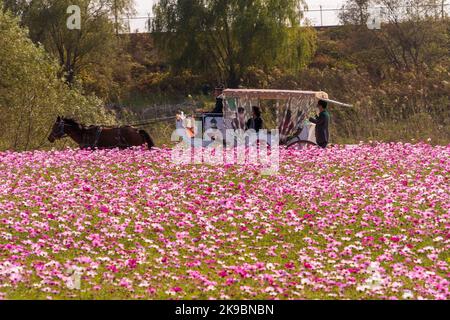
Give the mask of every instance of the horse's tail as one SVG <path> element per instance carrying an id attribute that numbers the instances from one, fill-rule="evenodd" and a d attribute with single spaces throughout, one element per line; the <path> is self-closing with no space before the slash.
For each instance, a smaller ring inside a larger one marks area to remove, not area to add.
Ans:
<path id="1" fill-rule="evenodd" d="M 151 137 L 145 130 L 139 130 L 139 134 L 143 137 L 146 142 L 148 146 L 149 150 L 151 150 L 155 145 L 152 138 Z"/>

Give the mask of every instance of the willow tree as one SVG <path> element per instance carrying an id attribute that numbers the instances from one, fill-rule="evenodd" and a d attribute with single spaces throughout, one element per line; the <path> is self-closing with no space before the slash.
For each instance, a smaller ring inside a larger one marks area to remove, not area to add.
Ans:
<path id="1" fill-rule="evenodd" d="M 85 96 L 76 88 L 70 89 L 58 76 L 59 67 L 55 60 L 40 46 L 36 46 L 28 37 L 28 29 L 19 26 L 19 21 L 9 13 L 2 11 L 0 0 L 0 121 L 0 150 L 29 150 L 47 146 L 46 139 L 50 128 L 58 115 L 72 116 L 86 123 L 114 123 L 114 118 L 102 106 L 102 102 L 94 96 Z"/>
<path id="2" fill-rule="evenodd" d="M 6 0 L 4 4 L 5 8 L 21 18 L 21 23 L 29 29 L 29 34 L 33 42 L 42 44 L 47 51 L 58 60 L 60 67 L 60 73 L 64 76 L 67 83 L 73 85 L 77 78 L 83 81 L 86 90 L 95 93 L 104 98 L 112 98 L 120 88 L 114 82 L 115 78 L 128 74 L 127 60 L 121 43 L 126 37 L 116 37 L 116 28 L 125 26 L 118 26 L 115 21 L 115 16 L 121 16 L 132 10 L 133 0 Z M 69 29 L 66 24 L 71 14 L 66 11 L 70 5 L 76 5 L 80 8 L 81 20 L 81 29 Z"/>
<path id="3" fill-rule="evenodd" d="M 152 26 L 153 36 L 157 45 L 167 57 L 171 65 L 175 70 L 190 69 L 196 72 L 207 72 L 214 70 L 217 79 L 225 81 L 229 87 L 237 87 L 249 67 L 256 67 L 268 70 L 272 67 L 279 65 L 283 67 L 287 64 L 289 69 L 294 69 L 305 64 L 305 60 L 312 55 L 314 48 L 314 33 L 307 28 L 300 28 L 300 21 L 302 17 L 301 7 L 306 5 L 303 0 L 194 0 L 190 1 L 176 0 L 161 0 L 154 7 L 155 16 Z"/>

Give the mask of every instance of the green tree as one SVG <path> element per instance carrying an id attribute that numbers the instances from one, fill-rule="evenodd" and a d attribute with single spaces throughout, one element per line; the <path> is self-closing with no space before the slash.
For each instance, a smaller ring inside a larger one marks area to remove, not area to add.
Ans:
<path id="1" fill-rule="evenodd" d="M 365 26 L 369 17 L 369 7 L 371 4 L 372 0 L 347 0 L 342 6 L 339 15 L 339 19 L 345 24 L 350 24 L 362 26 Z"/>
<path id="2" fill-rule="evenodd" d="M 207 1 L 199 0 L 186 1 L 180 0 L 161 0 L 154 8 L 155 17 L 152 28 L 157 45 L 167 56 L 171 65 L 175 70 L 190 69 L 195 72 L 206 73 L 212 69 L 216 74 L 217 80 L 225 81 L 230 87 L 237 87 L 250 67 L 256 67 L 268 70 L 273 67 L 288 62 L 290 70 L 306 64 L 305 58 L 312 56 L 314 49 L 313 32 L 303 32 L 300 26 L 302 0 L 211 0 Z"/>
<path id="3" fill-rule="evenodd" d="M 348 56 L 353 56 L 359 61 L 364 61 L 372 65 L 377 62 L 399 70 L 416 71 L 430 68 L 440 63 L 448 57 L 448 46 L 449 39 L 446 33 L 447 22 L 442 18 L 437 0 L 348 0 L 343 7 L 347 10 L 340 17 L 343 23 L 355 28 L 353 33 L 349 32 L 346 42 L 353 42 L 346 47 L 353 49 L 354 53 L 348 52 Z M 369 13 L 370 6 L 381 7 L 380 16 L 381 30 L 368 30 L 364 25 Z"/>
<path id="4" fill-rule="evenodd" d="M 73 116 L 80 120 L 89 123 L 113 123 L 114 119 L 102 106 L 102 102 L 94 96 L 83 96 L 77 88 L 69 88 L 58 76 L 59 67 L 55 60 L 40 46 L 36 46 L 27 36 L 28 31 L 24 28 L 20 27 L 18 19 L 0 9 L 0 127 L 0 150 L 10 149 L 15 150 L 29 150 L 44 146 L 49 130 L 57 115 Z"/>
<path id="5" fill-rule="evenodd" d="M 29 1 L 27 0 L 1 0 L 0 3 L 3 2 L 3 8 L 6 12 L 7 9 L 16 15 L 22 15 L 28 6 Z"/>
<path id="6" fill-rule="evenodd" d="M 29 1 L 17 0 L 6 0 L 5 8 L 9 8 L 16 14 L 20 16 L 24 26 L 28 27 L 30 36 L 33 42 L 42 44 L 49 53 L 57 58 L 61 67 L 60 72 L 65 78 L 68 84 L 73 85 L 76 79 L 87 82 L 86 88 L 102 97 L 113 100 L 117 94 L 118 87 L 114 81 L 117 77 L 123 76 L 119 72 L 129 73 L 128 58 L 123 49 L 126 37 L 116 37 L 116 28 L 122 29 L 124 26 L 116 24 L 113 18 L 132 10 L 132 0 L 33 0 Z M 66 9 L 71 5 L 78 5 L 81 10 L 81 29 L 71 30 L 67 28 L 67 20 L 69 16 Z M 116 22 L 120 24 L 120 19 Z"/>

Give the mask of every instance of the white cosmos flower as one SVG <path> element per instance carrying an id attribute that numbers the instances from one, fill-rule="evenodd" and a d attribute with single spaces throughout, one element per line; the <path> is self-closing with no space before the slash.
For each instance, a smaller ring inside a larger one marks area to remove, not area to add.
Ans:
<path id="1" fill-rule="evenodd" d="M 409 290 L 405 290 L 402 297 L 404 298 L 402 299 L 412 299 L 414 297 L 413 293 Z"/>
<path id="2" fill-rule="evenodd" d="M 66 286 L 71 290 L 80 290 L 81 286 L 81 277 L 83 269 L 75 266 L 71 266 L 66 272 L 70 275 L 66 277 Z"/>

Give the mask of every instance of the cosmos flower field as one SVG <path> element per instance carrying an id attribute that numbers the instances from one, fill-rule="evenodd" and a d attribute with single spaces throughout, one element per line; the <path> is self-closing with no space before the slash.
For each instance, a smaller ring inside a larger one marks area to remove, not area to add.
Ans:
<path id="1" fill-rule="evenodd" d="M 311 149 L 299 151 L 281 150 L 279 175 L 263 176 L 256 165 L 176 165 L 171 162 L 171 150 L 82 151 L 69 149 L 62 151 L 14 153 L 0 152 L 0 299 L 449 299 L 450 229 L 450 146 L 393 143 L 388 144 L 360 145 L 354 148 L 335 147 L 327 150 Z"/>

